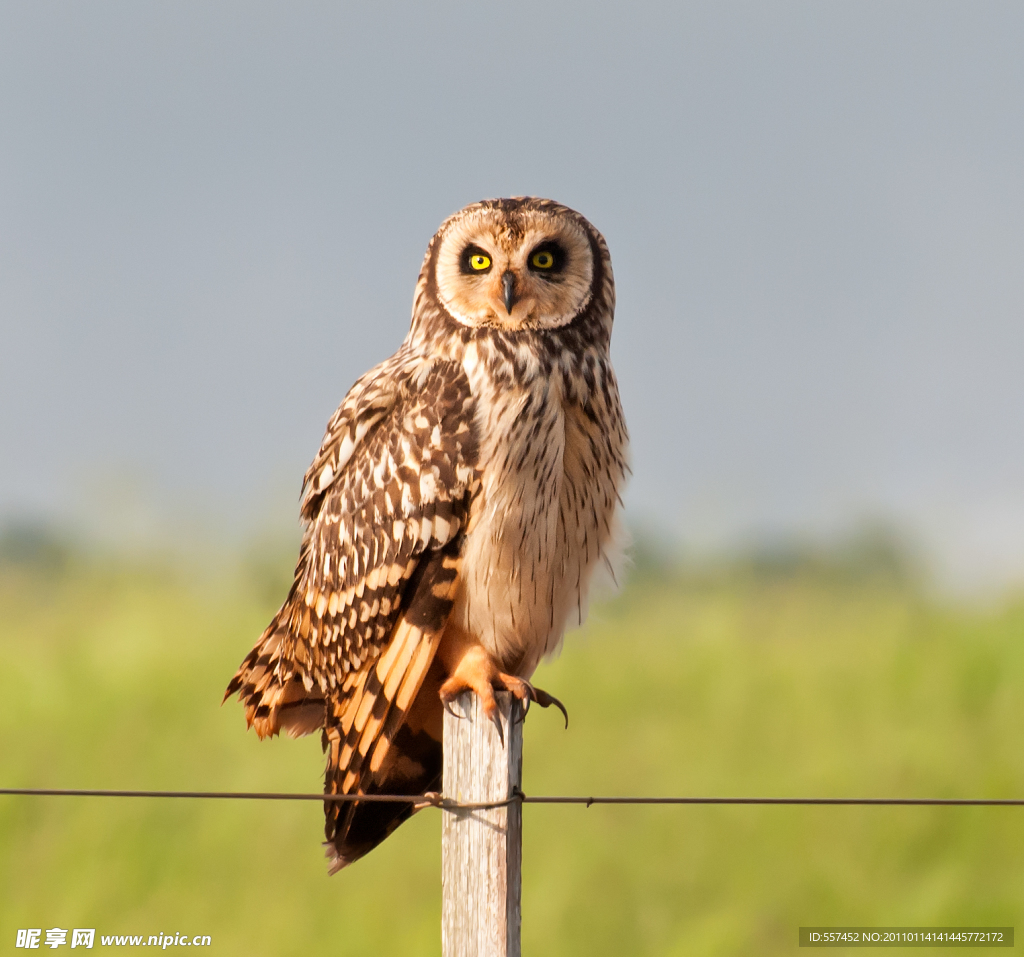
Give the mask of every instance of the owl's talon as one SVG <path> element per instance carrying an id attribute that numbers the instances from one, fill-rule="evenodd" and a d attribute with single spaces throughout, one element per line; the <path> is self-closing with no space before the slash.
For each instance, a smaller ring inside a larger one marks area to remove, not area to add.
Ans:
<path id="1" fill-rule="evenodd" d="M 442 704 L 445 711 L 454 718 L 460 720 L 464 717 L 457 713 L 452 709 L 451 704 L 452 698 L 442 695 L 441 698 Z"/>
<path id="2" fill-rule="evenodd" d="M 531 687 L 534 695 L 533 700 L 544 709 L 553 705 L 559 709 L 563 715 L 565 720 L 565 728 L 568 729 L 569 719 L 567 710 L 561 701 L 552 695 L 539 689 Z"/>
<path id="3" fill-rule="evenodd" d="M 504 734 L 502 726 L 500 712 L 496 711 L 490 716 L 495 726 L 502 748 L 505 746 Z"/>

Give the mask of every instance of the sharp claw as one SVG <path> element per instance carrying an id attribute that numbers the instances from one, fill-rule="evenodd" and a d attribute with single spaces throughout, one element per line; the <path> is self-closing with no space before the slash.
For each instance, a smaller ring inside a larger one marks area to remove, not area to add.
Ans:
<path id="1" fill-rule="evenodd" d="M 494 723 L 503 749 L 505 745 L 503 729 L 502 728 L 500 712 L 496 711 L 491 717 L 491 719 Z"/>
<path id="2" fill-rule="evenodd" d="M 567 710 L 560 700 L 544 691 L 537 689 L 533 689 L 534 695 L 534 700 L 542 707 L 546 708 L 552 705 L 556 706 L 564 716 L 566 730 L 568 727 L 569 719 Z"/>
<path id="3" fill-rule="evenodd" d="M 450 700 L 446 698 L 441 698 L 444 710 L 454 718 L 461 720 L 463 716 L 457 713 L 452 709 Z"/>

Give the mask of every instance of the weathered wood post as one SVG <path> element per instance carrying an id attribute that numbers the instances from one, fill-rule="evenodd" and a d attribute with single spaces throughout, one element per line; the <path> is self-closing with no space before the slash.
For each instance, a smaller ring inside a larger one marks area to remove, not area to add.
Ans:
<path id="1" fill-rule="evenodd" d="M 442 841 L 442 957 L 520 957 L 522 804 L 515 800 L 507 805 L 486 809 L 443 810 Z M 522 710 L 515 698 L 507 693 L 497 695 L 504 745 L 493 722 L 482 716 L 477 695 L 465 691 L 451 706 L 459 718 L 444 714 L 444 761 L 443 798 L 463 802 L 505 801 L 522 782 Z"/>

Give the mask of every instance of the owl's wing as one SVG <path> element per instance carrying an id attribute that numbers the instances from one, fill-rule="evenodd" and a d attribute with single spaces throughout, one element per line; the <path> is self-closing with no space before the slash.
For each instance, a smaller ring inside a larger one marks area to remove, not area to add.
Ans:
<path id="1" fill-rule="evenodd" d="M 320 450 L 305 478 L 302 514 L 308 523 L 289 595 L 228 686 L 225 698 L 238 691 L 250 723 L 261 737 L 284 730 L 294 737 L 326 726 L 324 746 L 330 750 L 326 790 L 358 793 L 381 763 L 430 666 L 452 604 L 459 571 L 459 551 L 469 503 L 477 484 L 470 387 L 460 366 L 444 360 L 426 360 L 401 351 L 358 381 L 333 417 Z"/>

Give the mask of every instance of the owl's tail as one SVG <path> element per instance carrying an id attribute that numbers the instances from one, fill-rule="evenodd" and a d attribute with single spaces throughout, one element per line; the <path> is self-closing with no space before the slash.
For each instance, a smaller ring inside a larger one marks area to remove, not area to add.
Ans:
<path id="1" fill-rule="evenodd" d="M 417 795 L 440 788 L 442 772 L 442 709 L 439 692 L 446 675 L 436 655 L 457 588 L 461 561 L 455 544 L 437 553 L 422 567 L 422 575 L 412 584 L 412 595 L 384 653 L 355 679 L 350 695 L 329 703 L 322 742 L 329 757 L 324 787 L 327 795 L 391 794 Z M 325 801 L 327 849 L 331 874 L 367 853 L 415 811 L 413 803 L 387 802 Z"/>
<path id="2" fill-rule="evenodd" d="M 389 706 L 381 704 L 382 698 L 376 697 L 368 710 L 368 719 L 361 735 L 352 724 L 346 734 L 346 715 L 329 715 L 322 741 L 329 758 L 324 787 L 327 794 L 372 794 L 417 795 L 440 789 L 442 776 L 442 712 L 439 691 L 444 675 L 438 662 L 428 660 L 426 671 L 419 679 L 419 687 L 407 711 L 393 703 Z M 332 874 L 361 857 L 386 838 L 418 808 L 411 802 L 328 802 L 326 806 L 325 848 Z M 415 672 L 406 676 L 413 687 L 417 682 Z M 364 752 L 359 745 L 368 738 L 369 745 Z M 374 735 L 373 724 L 378 724 L 379 732 Z"/>

